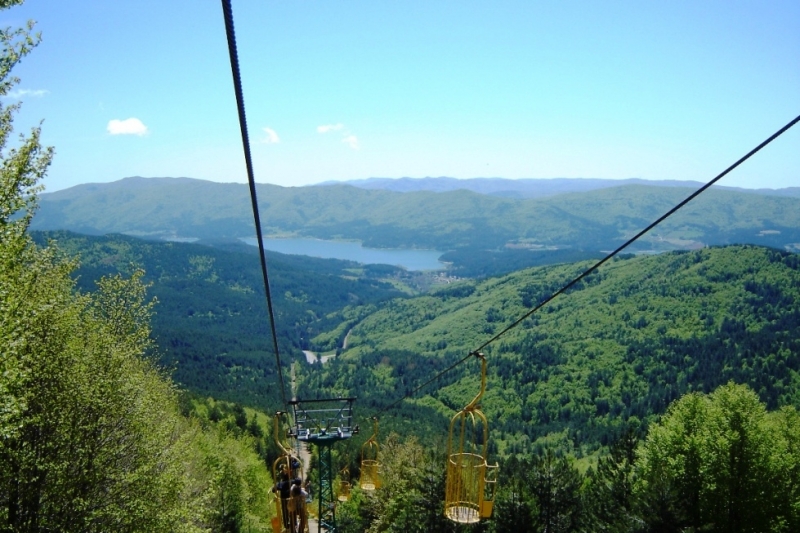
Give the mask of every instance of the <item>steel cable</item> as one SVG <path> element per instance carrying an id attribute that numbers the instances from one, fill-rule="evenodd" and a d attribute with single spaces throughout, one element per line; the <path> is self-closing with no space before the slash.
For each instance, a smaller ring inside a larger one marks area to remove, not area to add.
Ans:
<path id="1" fill-rule="evenodd" d="M 264 247 L 256 191 L 247 125 L 235 35 L 232 9 L 230 0 L 222 0 L 222 4 L 232 73 L 245 160 L 254 220 L 256 231 L 267 305 L 270 321 L 271 331 L 284 410 L 288 411 L 285 388 L 278 343 Z"/>

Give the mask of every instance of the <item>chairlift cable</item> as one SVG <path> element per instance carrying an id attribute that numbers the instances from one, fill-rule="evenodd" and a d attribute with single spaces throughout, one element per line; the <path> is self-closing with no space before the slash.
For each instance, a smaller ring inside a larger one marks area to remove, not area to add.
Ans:
<path id="1" fill-rule="evenodd" d="M 634 236 L 555 292 L 501 331 L 464 357 L 394 402 L 379 410 L 378 415 L 393 408 L 406 399 L 413 396 L 422 389 L 465 362 L 472 357 L 479 357 L 482 350 L 516 327 L 554 299 L 568 290 L 640 238 L 656 226 L 672 215 L 709 188 L 729 173 L 783 134 L 800 121 L 800 114 L 726 169 L 687 197 Z"/>
<path id="2" fill-rule="evenodd" d="M 470 353 L 475 354 L 498 339 L 506 333 L 517 326 L 549 302 L 572 287 L 622 251 L 656 226 L 679 210 L 741 164 L 781 135 L 800 121 L 800 116 L 798 116 L 714 178 L 698 189 L 623 244 L 568 283 L 514 322 Z"/>
<path id="3" fill-rule="evenodd" d="M 281 395 L 284 408 L 288 412 L 284 380 L 279 350 L 271 295 L 258 206 L 245 109 L 234 27 L 231 0 L 222 0 L 222 4 L 233 80 L 246 167 L 255 226 L 257 237 L 261 266 L 274 350 L 280 384 Z"/>

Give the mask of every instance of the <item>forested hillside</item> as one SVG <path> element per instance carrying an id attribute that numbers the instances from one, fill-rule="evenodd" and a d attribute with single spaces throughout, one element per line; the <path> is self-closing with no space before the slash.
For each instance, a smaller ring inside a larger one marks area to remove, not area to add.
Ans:
<path id="1" fill-rule="evenodd" d="M 605 444 L 626 424 L 649 423 L 674 400 L 690 391 L 708 392 L 729 381 L 749 384 L 770 408 L 800 404 L 800 307 L 800 255 L 747 245 L 617 259 L 583 281 L 579 287 L 549 304 L 485 350 L 490 364 L 490 384 L 484 402 L 501 455 L 528 452 L 555 441 L 579 454 Z M 530 269 L 480 282 L 464 282 L 413 299 L 395 300 L 360 321 L 350 332 L 348 348 L 336 362 L 311 372 L 305 390 L 358 391 L 364 403 L 375 408 L 387 404 L 474 349 L 586 268 L 588 263 Z M 395 412 L 415 417 L 413 425 L 424 433 L 465 404 L 477 390 L 478 364 L 468 362 Z"/>
<path id="2" fill-rule="evenodd" d="M 118 235 L 95 237 L 63 232 L 33 233 L 35 241 L 41 244 L 51 241 L 67 254 L 80 260 L 80 265 L 75 271 L 79 289 L 86 291 L 95 291 L 95 281 L 106 275 L 129 274 L 137 268 L 145 270 L 143 281 L 149 285 L 148 295 L 156 299 L 153 333 L 163 365 L 174 370 L 173 379 L 199 393 L 273 409 L 278 403 L 277 374 L 259 260 L 250 247 L 240 245 L 233 251 L 185 243 L 154 242 Z M 387 266 L 371 267 L 345 261 L 328 260 L 269 253 L 268 258 L 279 348 L 287 362 L 302 357 L 301 349 L 314 349 L 310 339 L 321 331 L 337 326 L 340 322 L 328 320 L 327 315 L 348 306 L 367 305 L 404 294 L 382 278 L 406 275 L 402 269 Z"/>
<path id="3" fill-rule="evenodd" d="M 751 385 L 770 408 L 796 403 L 798 355 L 798 256 L 766 248 L 734 246 L 618 259 L 488 347 L 491 386 L 484 405 L 497 422 L 492 425 L 500 454 L 529 451 L 555 439 L 571 449 L 590 451 L 606 443 L 627 420 L 648 421 L 687 391 L 709 391 L 731 379 Z M 459 359 L 549 295 L 590 263 L 540 267 L 482 281 L 464 281 L 409 299 L 386 280 L 401 269 L 270 254 L 269 259 L 280 349 L 286 360 L 305 360 L 299 350 L 339 351 L 346 335 L 348 344 L 339 360 L 306 370 L 301 376 L 302 397 L 353 393 L 366 413 L 384 405 Z M 80 256 L 79 285 L 89 291 L 101 275 L 129 271 L 136 264 L 145 268 L 149 294 L 158 298 L 152 327 L 162 360 L 179 383 L 198 393 L 270 408 L 278 404 L 277 379 L 257 256 L 190 244 L 149 242 L 125 236 L 91 237 L 66 233 L 36 234 L 39 243 L 51 238 L 70 254 Z M 404 417 L 414 417 L 417 434 L 427 435 L 474 393 L 476 385 L 475 369 L 466 364 L 399 410 L 397 420 L 386 420 L 387 427 L 408 431 Z"/>
<path id="4" fill-rule="evenodd" d="M 555 439 L 568 448 L 589 452 L 604 444 L 629 420 L 648 422 L 672 401 L 689 391 L 709 391 L 729 380 L 750 384 L 770 408 L 796 403 L 798 376 L 799 290 L 798 255 L 761 247 L 734 246 L 618 259 L 488 347 L 491 386 L 484 405 L 493 417 L 498 453 L 527 452 Z M 393 400 L 475 348 L 561 286 L 590 263 L 540 267 L 486 280 L 456 283 L 410 299 L 384 280 L 395 269 L 269 254 L 280 348 L 287 361 L 303 359 L 300 349 L 340 350 L 347 335 L 347 348 L 338 359 L 322 367 L 307 367 L 300 377 L 303 398 L 329 394 L 355 394 L 367 414 Z M 199 245 L 150 242 L 123 236 L 93 237 L 56 233 L 35 235 L 39 243 L 50 238 L 83 261 L 78 273 L 81 287 L 90 291 L 101 274 L 128 272 L 134 264 L 144 266 L 150 294 L 158 299 L 152 328 L 162 359 L 179 383 L 198 393 L 270 408 L 276 405 L 279 393 L 257 258 L 254 254 L 225 251 Z M 407 431 L 406 417 L 413 417 L 418 435 L 435 435 L 445 418 L 475 393 L 477 372 L 468 363 L 398 410 L 397 420 L 386 420 L 387 427 Z"/>

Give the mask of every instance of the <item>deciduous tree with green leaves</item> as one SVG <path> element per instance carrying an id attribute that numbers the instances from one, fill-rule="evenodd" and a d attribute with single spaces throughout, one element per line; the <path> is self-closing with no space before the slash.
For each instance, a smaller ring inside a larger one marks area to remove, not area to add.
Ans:
<path id="1" fill-rule="evenodd" d="M 746 386 L 730 383 L 707 395 L 695 393 L 686 395 L 672 405 L 662 421 L 651 428 L 641 453 L 639 465 L 640 477 L 637 492 L 642 502 L 641 516 L 652 531 L 700 531 L 739 532 L 796 531 L 800 524 L 798 492 L 800 465 L 797 452 L 800 441 L 800 426 L 797 412 L 791 406 L 769 414 L 756 394 Z"/>
<path id="2" fill-rule="evenodd" d="M 148 357 L 150 307 L 138 272 L 126 279 L 118 276 L 102 280 L 93 294 L 78 294 L 70 274 L 76 265 L 50 247 L 36 247 L 26 233 L 36 207 L 38 185 L 52 159 L 53 149 L 41 147 L 39 127 L 13 141 L 13 118 L 20 105 L 0 106 L 0 531 L 30 532 L 47 531 L 166 531 L 186 522 L 182 506 L 185 475 L 181 458 L 187 440 L 182 438 L 174 388 Z M 26 28 L 0 30 L 0 96 L 6 95 L 19 81 L 11 75 L 12 69 L 40 42 L 30 22 Z M 0 0 L 0 9 L 22 3 L 15 0 Z"/>

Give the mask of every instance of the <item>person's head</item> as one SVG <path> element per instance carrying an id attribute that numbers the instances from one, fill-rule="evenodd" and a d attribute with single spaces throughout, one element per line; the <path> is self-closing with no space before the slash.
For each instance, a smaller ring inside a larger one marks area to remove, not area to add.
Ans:
<path id="1" fill-rule="evenodd" d="M 301 479 L 298 478 L 294 480 L 293 483 L 294 486 L 301 486 Z"/>

